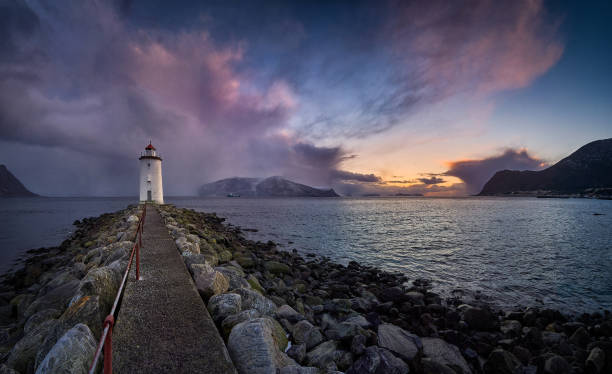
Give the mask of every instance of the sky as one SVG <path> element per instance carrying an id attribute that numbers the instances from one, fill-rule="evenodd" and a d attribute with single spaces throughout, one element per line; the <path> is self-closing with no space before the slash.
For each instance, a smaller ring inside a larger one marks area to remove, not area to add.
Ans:
<path id="1" fill-rule="evenodd" d="M 476 194 L 497 170 L 540 170 L 564 157 L 590 141 L 612 137 L 612 77 L 612 26 L 608 21 L 612 6 L 608 1 L 473 0 L 465 1 L 205 1 L 36 1 L 0 0 L 0 159 L 31 191 L 48 196 L 128 196 L 138 194 L 138 155 L 151 140 L 162 156 L 165 195 L 194 195 L 201 184 L 223 178 L 280 176 L 317 187 L 332 187 L 343 195 L 417 193 L 432 196 Z"/>

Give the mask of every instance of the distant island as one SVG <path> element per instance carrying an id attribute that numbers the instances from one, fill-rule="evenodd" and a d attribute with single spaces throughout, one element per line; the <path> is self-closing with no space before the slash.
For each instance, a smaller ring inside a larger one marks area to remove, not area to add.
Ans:
<path id="1" fill-rule="evenodd" d="M 519 195 L 547 197 L 557 196 L 562 197 L 574 196 L 608 198 L 612 197 L 612 138 L 590 142 L 552 166 L 540 171 L 522 171 L 508 170 L 498 171 L 484 186 L 479 195 L 484 196 L 509 195 Z"/>
<path id="2" fill-rule="evenodd" d="M 320 189 L 297 183 L 278 176 L 264 178 L 250 178 L 238 177 L 228 178 L 202 185 L 198 192 L 199 196 L 205 197 L 216 196 L 269 197 L 338 197 L 339 195 L 332 189 Z"/>
<path id="3" fill-rule="evenodd" d="M 30 191 L 8 170 L 5 165 L 0 165 L 0 197 L 34 197 L 38 195 Z"/>

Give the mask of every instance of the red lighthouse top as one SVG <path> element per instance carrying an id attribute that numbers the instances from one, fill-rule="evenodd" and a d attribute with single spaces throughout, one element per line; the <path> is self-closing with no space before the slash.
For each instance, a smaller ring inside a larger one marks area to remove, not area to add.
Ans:
<path id="1" fill-rule="evenodd" d="M 157 149 L 153 146 L 152 145 L 150 141 L 149 145 L 144 149 L 147 150 L 155 150 Z"/>

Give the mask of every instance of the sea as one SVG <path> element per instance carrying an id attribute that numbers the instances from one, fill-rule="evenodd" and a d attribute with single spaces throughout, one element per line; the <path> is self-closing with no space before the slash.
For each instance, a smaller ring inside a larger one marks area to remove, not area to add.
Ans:
<path id="1" fill-rule="evenodd" d="M 523 306 L 550 307 L 572 314 L 612 309 L 612 200 L 477 197 L 451 198 L 400 197 L 286 198 L 200 198 L 176 197 L 166 199 L 167 203 L 204 212 L 213 212 L 226 219 L 226 223 L 246 230 L 245 235 L 253 240 L 277 242 L 281 249 L 328 257 L 343 264 L 353 261 L 406 275 L 410 281 L 422 278 L 430 280 L 434 291 L 446 296 L 462 294 L 475 296 L 503 309 L 512 309 Z M 0 271 L 9 271 L 28 249 L 58 245 L 73 232 L 75 220 L 121 209 L 137 202 L 135 197 L 117 198 L 16 198 L 0 199 Z"/>

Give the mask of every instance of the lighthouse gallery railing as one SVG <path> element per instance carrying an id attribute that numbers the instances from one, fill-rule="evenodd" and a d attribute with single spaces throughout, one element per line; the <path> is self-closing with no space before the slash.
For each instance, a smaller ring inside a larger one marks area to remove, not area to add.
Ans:
<path id="1" fill-rule="evenodd" d="M 136 259 L 136 279 L 139 280 L 139 251 L 142 245 L 142 236 L 146 214 L 147 205 L 144 203 L 143 211 L 141 216 L 139 222 L 134 245 L 131 251 L 130 258 L 114 301 L 111 311 L 105 319 L 103 325 L 104 328 L 90 368 L 88 374 L 94 374 L 103 348 L 104 350 L 104 374 L 112 374 L 112 331 L 115 320 L 115 315 L 118 304 L 123 294 L 127 280 L 135 256 Z"/>

